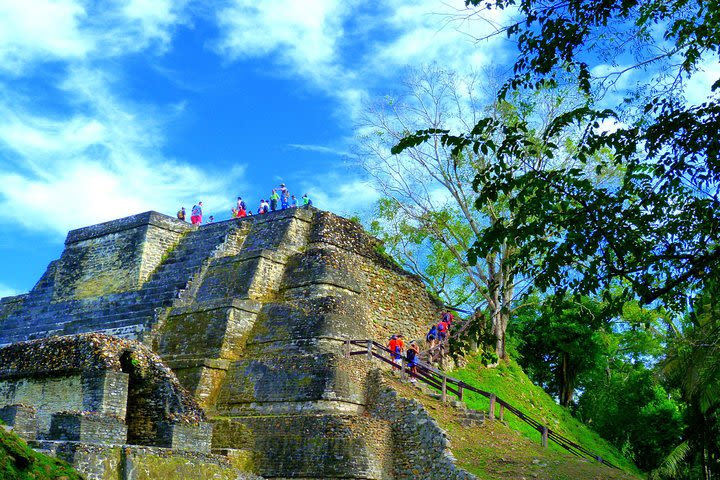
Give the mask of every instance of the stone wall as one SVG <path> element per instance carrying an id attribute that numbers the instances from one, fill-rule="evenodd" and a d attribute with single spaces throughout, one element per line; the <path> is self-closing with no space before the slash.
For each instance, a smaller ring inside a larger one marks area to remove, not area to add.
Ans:
<path id="1" fill-rule="evenodd" d="M 445 479 L 450 480 L 475 480 L 476 476 L 456 466 L 446 434 L 437 423 L 417 400 L 400 397 L 385 381 L 380 370 L 375 370 L 368 376 L 368 412 L 375 418 L 387 420 L 392 426 L 392 432 L 395 448 L 393 467 L 394 478 L 402 479 L 425 480 Z"/>
<path id="2" fill-rule="evenodd" d="M 179 423 L 195 425 L 200 429 L 205 419 L 205 414 L 183 388 L 172 373 L 153 352 L 138 343 L 98 334 L 85 334 L 72 337 L 52 337 L 48 339 L 17 343 L 0 349 L 0 406 L 22 404 L 33 408 L 37 412 L 38 438 L 51 438 L 55 433 L 67 431 L 73 421 L 80 427 L 82 418 L 73 420 L 72 416 L 80 412 L 90 412 L 127 423 L 129 441 L 139 444 L 166 446 L 168 425 Z M 59 429 L 52 430 L 53 417 L 57 414 L 66 415 L 57 417 Z M 92 429 L 93 417 L 84 422 Z M 108 438 L 108 443 L 115 443 L 116 437 Z"/>
<path id="3" fill-rule="evenodd" d="M 85 334 L 17 343 L 0 349 L 0 417 L 34 446 L 54 453 L 71 463 L 89 479 L 118 480 L 167 478 L 230 479 L 256 477 L 242 474 L 227 458 L 211 454 L 212 425 L 206 422 L 204 413 L 158 356 L 142 344 L 99 334 Z"/>
<path id="4" fill-rule="evenodd" d="M 401 333 L 408 339 L 422 339 L 431 325 L 438 321 L 442 305 L 428 293 L 424 285 L 419 278 L 403 270 L 390 259 L 380 252 L 380 244 L 378 240 L 366 234 L 360 225 L 350 221 L 325 212 L 318 212 L 310 239 L 311 243 L 335 247 L 349 253 L 351 256 L 343 258 L 341 270 L 352 272 L 356 283 L 354 288 L 361 293 L 360 302 L 367 311 L 371 328 L 368 332 L 370 338 L 386 344 L 390 335 Z"/>
<path id="5" fill-rule="evenodd" d="M 262 476 L 268 478 L 338 478 L 383 479 L 393 478 L 391 468 L 392 464 L 393 446 L 390 428 L 386 422 L 365 416 L 351 415 L 286 415 L 274 417 L 247 417 L 217 420 L 215 424 L 213 443 L 216 448 L 243 448 L 256 452 L 255 467 Z"/>
<path id="6" fill-rule="evenodd" d="M 161 262 L 169 250 L 175 246 L 183 234 L 195 228 L 153 212 L 146 213 L 71 231 L 66 240 L 66 247 L 59 261 L 55 280 L 56 286 L 53 301 L 88 298 L 139 289 Z"/>
<path id="7" fill-rule="evenodd" d="M 28 295 L 0 301 L 0 345 L 27 338 L 92 331 L 108 332 L 141 340 L 162 357 L 163 361 L 142 345 L 102 336 L 53 337 L 33 346 L 35 363 L 17 364 L 12 355 L 27 355 L 17 343 L 0 350 L 0 380 L 13 389 L 55 392 L 63 401 L 58 406 L 35 400 L 39 429 L 48 437 L 76 438 L 75 442 L 107 436 L 108 443 L 119 442 L 122 432 L 112 430 L 114 417 L 124 420 L 129 444 L 225 452 L 235 463 L 252 465 L 256 472 L 275 478 L 358 478 L 373 479 L 410 478 L 393 452 L 400 448 L 420 448 L 403 442 L 393 422 L 410 425 L 409 414 L 397 418 L 379 410 L 370 417 L 366 385 L 369 363 L 356 357 L 343 358 L 344 340 L 372 338 L 384 344 L 391 334 L 400 333 L 409 338 L 422 338 L 441 310 L 417 277 L 407 273 L 380 252 L 379 243 L 354 222 L 309 207 L 196 227 L 153 212 L 70 232 L 65 251 Z M 0 382 L 0 402 L 23 403 L 3 391 Z M 202 406 L 215 430 L 209 444 L 210 430 Z M 114 450 L 104 461 L 116 465 Z M 124 471 L 131 456 L 121 453 Z M 20 388 L 22 382 L 37 382 L 36 386 Z M 105 415 L 100 421 L 84 411 Z M 192 402 L 179 383 L 190 391 Z"/>
<path id="8" fill-rule="evenodd" d="M 5 378 L 0 379 L 0 406 L 11 405 L 23 405 L 32 407 L 37 413 L 37 434 L 39 438 L 46 438 L 49 433 L 52 414 L 59 412 L 71 410 L 82 410 L 83 401 L 82 396 L 82 377 L 79 373 L 72 375 L 65 375 L 54 377 Z"/>
<path id="9" fill-rule="evenodd" d="M 165 448 L 130 446 L 113 446 L 79 442 L 40 441 L 32 444 L 38 448 L 52 452 L 60 458 L 68 462 L 88 480 L 148 480 L 171 479 L 220 480 L 262 480 L 255 475 L 239 471 L 226 457 L 195 452 L 181 452 Z"/>

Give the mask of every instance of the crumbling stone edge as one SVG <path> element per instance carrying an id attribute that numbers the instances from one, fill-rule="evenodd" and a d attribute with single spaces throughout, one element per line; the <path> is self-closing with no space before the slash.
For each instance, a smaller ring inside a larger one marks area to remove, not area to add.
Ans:
<path id="1" fill-rule="evenodd" d="M 477 480 L 476 476 L 457 466 L 456 460 L 451 451 L 447 434 L 431 416 L 419 401 L 399 396 L 397 392 L 384 377 L 381 369 L 373 369 L 367 377 L 367 413 L 374 417 L 389 421 L 392 426 L 395 450 L 395 478 L 400 479 L 430 480 L 442 478 L 449 480 Z"/>

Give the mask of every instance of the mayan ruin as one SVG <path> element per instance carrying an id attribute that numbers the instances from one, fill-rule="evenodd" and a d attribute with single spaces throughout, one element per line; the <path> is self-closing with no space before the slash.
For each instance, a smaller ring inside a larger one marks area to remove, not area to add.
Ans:
<path id="1" fill-rule="evenodd" d="M 63 252 L 28 294 L 5 298 L 0 305 L 0 418 L 34 446 L 66 460 L 90 479 L 181 478 L 353 478 L 371 479 L 420 478 L 474 478 L 455 465 L 439 427 L 418 404 L 398 398 L 372 371 L 380 366 L 361 357 L 344 358 L 344 341 L 363 337 L 384 343 L 391 332 L 402 331 L 419 338 L 424 335 L 424 323 L 438 315 L 441 307 L 427 294 L 423 284 L 380 254 L 377 242 L 353 222 L 315 208 L 301 208 L 196 227 L 153 211 L 69 232 Z"/>

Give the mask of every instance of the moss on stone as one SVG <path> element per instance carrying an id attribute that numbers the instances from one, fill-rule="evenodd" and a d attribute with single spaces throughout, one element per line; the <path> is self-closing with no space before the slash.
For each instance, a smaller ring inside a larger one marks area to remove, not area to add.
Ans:
<path id="1" fill-rule="evenodd" d="M 212 479 L 217 480 L 223 479 L 234 480 L 237 478 L 237 473 L 233 469 L 207 462 L 199 462 L 192 459 L 179 456 L 170 457 L 146 454 L 141 456 L 134 456 L 132 460 L 136 480 L 151 480 L 175 478 L 190 478 L 198 480 Z"/>
<path id="2" fill-rule="evenodd" d="M 244 472 L 255 472 L 257 468 L 257 454 L 251 450 L 239 449 L 234 449 L 227 452 L 226 456 L 231 465 L 238 470 Z"/>
<path id="3" fill-rule="evenodd" d="M 76 299 L 82 299 L 96 297 L 112 293 L 119 293 L 130 290 L 126 284 L 125 279 L 115 273 L 107 273 L 105 274 L 98 274 L 92 277 L 80 280 L 75 285 L 73 296 Z"/>

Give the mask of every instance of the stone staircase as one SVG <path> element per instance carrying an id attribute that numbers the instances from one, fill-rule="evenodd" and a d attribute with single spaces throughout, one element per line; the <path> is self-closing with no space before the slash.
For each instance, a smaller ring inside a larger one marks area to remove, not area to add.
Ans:
<path id="1" fill-rule="evenodd" d="M 456 410 L 456 415 L 461 425 L 468 427 L 481 426 L 485 423 L 486 416 L 485 412 L 468 408 L 465 402 L 457 400 L 450 400 L 446 402 Z M 424 384 L 415 385 L 420 392 L 434 399 L 438 400 L 442 400 L 442 395 Z"/>
<path id="2" fill-rule="evenodd" d="M 92 331 L 138 339 L 153 349 L 204 409 L 215 426 L 212 449 L 235 461 L 252 463 L 256 472 L 275 478 L 356 478 L 384 480 L 396 477 L 397 438 L 406 436 L 391 419 L 368 416 L 367 369 L 363 359 L 345 359 L 340 350 L 346 338 L 386 338 L 389 331 L 401 331 L 414 338 L 423 334 L 426 319 L 437 317 L 438 307 L 418 280 L 377 253 L 377 243 L 353 222 L 311 208 L 289 210 L 197 227 L 171 225 L 177 221 L 163 216 L 154 225 L 164 222 L 169 240 L 155 233 L 138 231 L 124 237 L 129 250 L 135 246 L 135 276 L 126 278 L 124 285 L 137 281 L 137 288 L 77 299 L 73 293 L 94 274 L 103 248 L 111 249 L 116 243 L 106 227 L 98 235 L 89 227 L 74 235 L 61 259 L 49 266 L 47 273 L 29 294 L 0 302 L 0 344 L 57 334 Z M 416 407 L 408 408 L 402 425 L 413 432 Z M 66 255 L 90 272 L 77 275 Z M 143 242 L 152 234 L 160 245 L 152 251 Z M 408 436 L 407 444 L 419 449 L 424 443 Z M 92 250 L 93 262 L 83 262 L 84 249 Z M 123 272 L 110 265 L 110 272 Z"/>
<path id="3" fill-rule="evenodd" d="M 212 258 L 224 255 L 226 250 L 235 251 L 239 249 L 238 243 L 243 237 L 237 233 L 245 231 L 247 227 L 236 222 L 224 222 L 206 226 L 185 234 L 176 246 L 145 283 L 137 290 L 78 300 L 52 301 L 53 297 L 56 261 L 51 264 L 46 273 L 31 292 L 24 296 L 21 307 L 2 321 L 3 331 L 0 344 L 4 344 L 56 335 L 67 335 L 95 331 L 123 337 L 140 339 L 158 321 L 157 314 L 174 305 L 182 305 L 202 281 L 202 276 Z"/>

